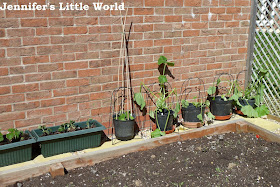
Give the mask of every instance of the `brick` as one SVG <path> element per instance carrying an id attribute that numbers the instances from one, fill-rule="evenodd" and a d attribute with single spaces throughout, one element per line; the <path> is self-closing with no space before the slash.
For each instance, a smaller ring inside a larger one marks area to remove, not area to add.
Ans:
<path id="1" fill-rule="evenodd" d="M 74 96 L 67 97 L 66 102 L 68 104 L 80 103 L 89 101 L 89 96 L 87 93 L 86 95 L 82 95 Z"/>
<path id="2" fill-rule="evenodd" d="M 216 14 L 224 14 L 226 9 L 221 7 L 217 7 L 219 8 L 210 8 L 210 12 Z"/>
<path id="3" fill-rule="evenodd" d="M 13 105 L 14 112 L 15 111 L 20 111 L 33 109 L 38 108 L 40 107 L 40 103 L 39 101 L 35 101 L 33 102 L 17 103 Z"/>
<path id="4" fill-rule="evenodd" d="M 209 28 L 224 28 L 224 22 L 210 22 L 209 24 Z"/>
<path id="5" fill-rule="evenodd" d="M 70 88 L 65 88 L 53 90 L 53 95 L 54 97 L 58 97 L 65 96 L 74 95 L 78 94 L 78 88 L 72 87 Z"/>
<path id="6" fill-rule="evenodd" d="M 239 26 L 239 22 L 237 21 L 235 22 L 227 22 L 225 23 L 225 27 L 238 27 Z"/>
<path id="7" fill-rule="evenodd" d="M 226 9 L 226 13 L 229 14 L 236 14 L 241 12 L 241 8 L 237 7 L 229 7 Z"/>
<path id="8" fill-rule="evenodd" d="M 145 6 L 147 7 L 151 6 L 149 7 L 152 7 L 164 6 L 164 0 L 146 0 L 145 2 Z"/>
<path id="9" fill-rule="evenodd" d="M 65 26 L 73 26 L 74 24 L 74 19 L 72 18 L 49 18 L 49 26 L 56 26 L 60 27 Z"/>
<path id="10" fill-rule="evenodd" d="M 0 125 L 1 130 L 3 131 L 7 130 L 6 131 L 11 128 L 14 128 L 14 124 L 13 121 L 7 121 L 5 122 L 1 122 Z"/>
<path id="11" fill-rule="evenodd" d="M 14 76 L 4 77 L 0 77 L 0 85 L 9 85 L 17 83 L 22 83 L 23 81 L 23 76 L 21 75 L 19 76 Z"/>
<path id="12" fill-rule="evenodd" d="M 164 16 L 145 16 L 144 20 L 145 18 L 145 23 L 149 23 L 152 22 L 152 23 L 157 22 L 163 22 L 164 20 Z"/>
<path id="13" fill-rule="evenodd" d="M 23 40 L 23 45 L 25 46 L 32 45 L 36 45 L 49 44 L 49 37 L 24 37 Z"/>
<path id="14" fill-rule="evenodd" d="M 88 31 L 87 27 L 65 27 L 63 30 L 63 31 L 65 35 L 76 34 L 86 34 Z"/>
<path id="15" fill-rule="evenodd" d="M 19 29 L 11 29 L 7 30 L 7 35 L 10 37 L 21 37 L 34 36 L 35 34 L 35 29 L 31 28 L 25 28 L 21 29 L 17 28 Z"/>
<path id="16" fill-rule="evenodd" d="M 78 17 L 74 19 L 74 21 L 75 25 L 80 26 L 87 26 L 94 25 L 98 24 L 98 17 Z"/>
<path id="17" fill-rule="evenodd" d="M 45 18 L 37 18 L 35 19 L 21 19 L 21 26 L 24 27 L 47 27 L 48 23 L 47 24 L 47 19 Z"/>
<path id="18" fill-rule="evenodd" d="M 134 48 L 138 48 L 149 47 L 153 46 L 153 40 L 143 40 L 141 41 L 134 41 L 133 46 L 134 44 Z"/>
<path id="19" fill-rule="evenodd" d="M 89 27 L 89 34 L 104 33 L 110 33 L 111 31 L 111 26 L 91 26 L 93 27 Z"/>
<path id="20" fill-rule="evenodd" d="M 9 71 L 8 72 L 8 68 L 0 68 L 0 76 L 3 76 L 8 75 Z"/>
<path id="21" fill-rule="evenodd" d="M 202 0 L 192 0 L 194 1 L 188 0 L 184 0 L 184 6 L 188 6 L 193 7 L 201 6 L 202 4 Z M 171 1 L 173 0 L 169 0 Z"/>
<path id="22" fill-rule="evenodd" d="M 37 36 L 44 35 L 61 35 L 62 33 L 62 28 L 57 28 L 53 27 L 53 28 L 51 27 L 49 28 L 36 28 L 36 34 Z"/>
<path id="23" fill-rule="evenodd" d="M 33 47 L 23 47 L 19 48 L 8 48 L 7 51 L 7 56 L 9 57 L 24 56 L 28 56 L 35 55 L 35 48 Z"/>
<path id="24" fill-rule="evenodd" d="M 36 109 L 28 111 L 27 112 L 27 118 L 38 118 L 42 116 L 48 116 L 53 114 L 53 112 L 51 108 L 39 108 L 41 109 Z"/>
<path id="25" fill-rule="evenodd" d="M 234 6 L 234 0 L 220 0 L 219 3 L 220 6 Z"/>
<path id="26" fill-rule="evenodd" d="M 112 58 L 119 57 L 120 53 L 120 51 L 118 50 L 113 50 L 115 51 L 109 50 L 111 51 L 101 51 L 100 54 L 100 58 L 104 59 L 105 58 Z"/>
<path id="27" fill-rule="evenodd" d="M 177 16 L 173 16 L 169 15 L 171 16 L 165 16 L 165 22 L 182 22 L 182 16 L 179 16 L 175 15 Z"/>
<path id="28" fill-rule="evenodd" d="M 0 105 L 0 115 L 2 113 L 11 112 L 12 110 L 12 105 Z"/>
<path id="29" fill-rule="evenodd" d="M 191 54 L 191 58 L 204 57 L 208 56 L 207 55 L 207 51 L 192 51 Z"/>
<path id="30" fill-rule="evenodd" d="M 58 62 L 71 61 L 75 61 L 75 54 L 53 54 L 55 55 L 50 55 L 50 62 Z"/>
<path id="31" fill-rule="evenodd" d="M 61 15 L 61 11 L 57 10 L 59 9 L 53 10 L 48 9 L 43 11 L 41 10 L 35 10 L 35 17 L 49 17 L 47 18 L 56 17 L 60 17 Z"/>
<path id="32" fill-rule="evenodd" d="M 36 91 L 38 92 L 34 92 L 28 93 L 26 95 L 26 99 L 27 101 L 36 100 L 46 99 L 51 97 L 52 96 L 51 91 Z"/>
<path id="33" fill-rule="evenodd" d="M 64 53 L 68 53 L 79 52 L 83 52 L 87 51 L 87 45 L 85 44 L 72 44 L 70 45 L 64 45 Z"/>
<path id="34" fill-rule="evenodd" d="M 183 0 L 165 0 L 165 6 L 178 7 L 182 7 L 184 2 Z"/>
<path id="35" fill-rule="evenodd" d="M 77 76 L 77 71 L 61 71 L 57 72 L 52 72 L 52 79 L 63 79 L 72 78 L 76 78 Z"/>
<path id="36" fill-rule="evenodd" d="M 43 117 L 42 121 L 44 122 L 42 123 L 53 123 L 57 122 L 66 121 L 67 119 L 67 118 L 66 114 L 57 114 L 59 115 L 49 116 Z"/>
<path id="37" fill-rule="evenodd" d="M 0 28 L 15 28 L 19 27 L 19 23 L 18 19 L 11 19 L 7 18 L 9 19 L 1 19 L 0 22 Z"/>
<path id="38" fill-rule="evenodd" d="M 247 48 L 238 48 L 238 53 L 240 54 L 247 53 Z"/>
<path id="39" fill-rule="evenodd" d="M 25 81 L 28 82 L 33 82 L 37 81 L 50 80 L 51 78 L 51 74 L 49 73 L 40 73 L 38 74 L 29 74 L 25 75 Z"/>
<path id="40" fill-rule="evenodd" d="M 32 84 L 16 85 L 12 86 L 12 92 L 15 93 L 22 93 L 29 92 L 38 91 L 39 89 L 39 85 L 38 83 L 34 83 Z"/>
<path id="41" fill-rule="evenodd" d="M 42 55 L 57 54 L 61 54 L 62 52 L 62 46 L 38 46 L 37 49 L 37 53 L 38 55 Z"/>
<path id="42" fill-rule="evenodd" d="M 10 121 L 13 120 L 24 119 L 25 117 L 25 112 L 7 112 L 9 113 L 4 113 L 0 114 L 0 122 Z"/>
<path id="43" fill-rule="evenodd" d="M 222 42 L 223 40 L 223 36 L 212 36 L 208 37 L 208 42 Z"/>
<path id="44" fill-rule="evenodd" d="M 76 61 L 78 62 L 65 63 L 64 66 L 65 70 L 69 70 L 82 69 L 88 68 L 88 62 L 86 61 Z"/>
<path id="45" fill-rule="evenodd" d="M 71 43 L 75 43 L 75 36 L 52 36 L 51 39 L 51 43 L 54 44 L 60 44 Z"/>
<path id="46" fill-rule="evenodd" d="M 134 15 L 154 15 L 154 9 L 152 8 L 134 8 Z"/>
<path id="47" fill-rule="evenodd" d="M 172 45 L 172 39 L 161 39 L 159 40 L 155 40 L 154 42 L 154 46 L 163 46 Z"/>
<path id="48" fill-rule="evenodd" d="M 95 84 L 105 83 L 108 82 L 111 82 L 113 79 L 114 78 L 110 75 L 105 75 L 101 76 L 93 77 L 91 79 L 91 83 L 96 85 L 94 85 L 94 87 L 92 88 L 88 86 L 84 87 L 80 87 L 80 92 L 86 93 L 89 92 L 94 92 L 99 91 L 99 87 L 101 86 Z"/>
<path id="49" fill-rule="evenodd" d="M 49 56 L 31 56 L 29 57 L 22 57 L 22 63 L 25 65 L 32 64 L 36 64 L 45 63 L 49 62 Z"/>
<path id="50" fill-rule="evenodd" d="M 45 72 L 58 71 L 63 69 L 63 64 L 61 63 L 54 63 L 52 64 L 39 64 L 38 67 L 38 72 Z"/>
<path id="51" fill-rule="evenodd" d="M 181 53 L 181 46 L 166 46 L 168 47 L 164 47 L 164 53 Z"/>
<path id="52" fill-rule="evenodd" d="M 55 114 L 66 113 L 77 111 L 78 111 L 78 105 L 76 104 L 70 104 L 72 105 L 68 105 L 58 106 L 54 107 L 54 112 Z"/>
<path id="53" fill-rule="evenodd" d="M 40 90 L 48 90 L 61 88 L 65 87 L 65 81 L 63 80 L 59 81 L 44 82 L 40 83 Z"/>
<path id="54" fill-rule="evenodd" d="M 5 29 L 0 29 L 0 37 L 5 37 L 6 36 L 5 31 Z"/>
<path id="55" fill-rule="evenodd" d="M 20 47 L 21 45 L 21 40 L 20 38 L 16 38 L 12 39 L 14 38 L 10 38 L 8 39 L 0 39 L 0 46 L 5 47 Z"/>
<path id="56" fill-rule="evenodd" d="M 99 52 L 81 52 L 79 53 L 75 53 L 76 59 L 76 60 L 80 60 L 93 59 L 98 59 L 99 57 Z"/>
<path id="57" fill-rule="evenodd" d="M 79 70 L 78 73 L 78 77 L 86 77 L 97 76 L 101 75 L 101 70 L 99 69 L 87 69 L 85 70 Z"/>
<path id="58" fill-rule="evenodd" d="M 57 98 L 53 99 L 43 100 L 41 102 L 41 107 L 47 107 L 61 105 L 65 104 L 65 98 Z"/>
<path id="59" fill-rule="evenodd" d="M 92 93 L 90 95 L 90 100 L 99 100 L 109 98 L 111 97 L 111 93 L 108 91 L 104 92 L 100 92 Z"/>
<path id="60" fill-rule="evenodd" d="M 6 86 L 4 87 L 0 87 L 0 95 L 8 94 L 12 91 L 11 90 L 10 86 Z"/>
<path id="61" fill-rule="evenodd" d="M 204 27 L 204 29 L 207 28 L 208 28 L 208 23 L 207 22 L 205 23 L 192 23 L 192 28 L 195 29 L 203 29 Z"/>
<path id="62" fill-rule="evenodd" d="M 144 32 L 153 31 L 154 30 L 153 25 L 154 24 L 147 24 L 143 25 L 134 25 L 134 32 Z"/>
<path id="63" fill-rule="evenodd" d="M 200 32 L 200 30 L 185 30 L 187 31 L 183 31 L 183 36 L 186 37 L 199 36 Z"/>
<path id="64" fill-rule="evenodd" d="M 41 119 L 39 118 L 34 118 L 36 119 L 31 119 L 23 120 L 15 121 L 15 126 L 16 128 L 20 128 L 30 126 L 41 124 Z"/>
<path id="65" fill-rule="evenodd" d="M 231 21 L 233 19 L 233 15 L 229 15 L 228 14 L 224 15 L 218 15 L 218 20 L 227 21 Z"/>
<path id="66" fill-rule="evenodd" d="M 190 72 L 204 71 L 206 70 L 206 65 L 195 65 L 190 67 Z"/>
<path id="67" fill-rule="evenodd" d="M 9 10 L 7 11 L 6 12 L 6 17 L 9 18 L 21 18 L 30 17 L 34 17 L 34 12 L 31 10 Z"/>
<path id="68" fill-rule="evenodd" d="M 66 83 L 67 87 L 73 87 L 78 86 L 89 85 L 89 79 L 85 78 L 79 78 L 81 79 L 76 79 L 66 80 Z"/>
<path id="69" fill-rule="evenodd" d="M 217 69 L 221 69 L 222 67 L 222 63 L 214 63 L 212 64 L 207 64 L 207 70 Z"/>
<path id="70" fill-rule="evenodd" d="M 193 8 L 193 13 L 196 14 L 208 14 L 209 12 L 209 8 L 200 7 L 198 8 Z M 212 16 L 214 16 L 213 14 Z"/>
<path id="71" fill-rule="evenodd" d="M 250 6 L 250 1 L 246 0 L 235 0 L 235 6 Z"/>

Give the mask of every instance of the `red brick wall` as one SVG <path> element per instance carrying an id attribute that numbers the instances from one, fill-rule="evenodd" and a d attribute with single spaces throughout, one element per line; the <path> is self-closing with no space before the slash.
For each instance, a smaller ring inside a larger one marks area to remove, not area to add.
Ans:
<path id="1" fill-rule="evenodd" d="M 117 87 L 117 69 L 121 35 L 121 31 L 119 11 L 96 11 L 92 9 L 85 11 L 61 11 L 57 10 L 35 11 L 0 11 L 0 129 L 5 130 L 12 127 L 24 129 L 29 128 L 36 128 L 39 124 L 58 125 L 66 121 L 72 120 L 81 121 L 91 117 L 98 120 L 108 127 L 111 90 Z M 157 60 L 160 55 L 164 55 L 176 64 L 171 70 L 176 79 L 167 78 L 174 87 L 180 87 L 184 79 L 195 76 L 199 76 L 207 83 L 211 83 L 214 75 L 223 72 L 234 74 L 245 68 L 246 55 L 249 24 L 250 0 L 125 0 L 125 7 L 128 7 L 127 29 L 132 21 L 132 29 L 129 44 L 129 51 L 132 75 L 132 85 L 137 86 L 142 81 L 147 84 L 157 81 L 158 72 L 157 67 Z M 9 0 L 7 4 L 25 4 L 34 1 L 18 0 Z M 110 4 L 121 1 L 109 0 L 103 0 L 104 4 Z M 85 4 L 92 6 L 92 0 L 80 0 Z M 35 0 L 39 4 L 44 4 L 46 0 Z M 60 1 L 49 0 L 50 4 L 56 4 Z M 62 2 L 74 2 L 66 0 Z"/>

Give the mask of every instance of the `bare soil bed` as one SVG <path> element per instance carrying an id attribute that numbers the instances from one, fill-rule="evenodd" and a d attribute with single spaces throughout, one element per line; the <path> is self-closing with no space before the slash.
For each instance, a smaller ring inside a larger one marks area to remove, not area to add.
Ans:
<path id="1" fill-rule="evenodd" d="M 60 176 L 53 179 L 48 173 L 44 175 L 30 179 L 21 183 L 15 184 L 23 187 L 46 186 L 46 187 L 53 186 L 106 186 L 110 187 L 115 186 L 203 186 L 280 186 L 280 144 L 267 142 L 259 138 L 252 134 L 243 134 L 229 133 L 229 134 L 209 136 L 198 139 L 189 140 L 182 142 L 178 142 L 141 152 L 131 153 L 115 159 L 96 164 L 96 165 L 77 169 L 69 171 L 65 176 Z"/>

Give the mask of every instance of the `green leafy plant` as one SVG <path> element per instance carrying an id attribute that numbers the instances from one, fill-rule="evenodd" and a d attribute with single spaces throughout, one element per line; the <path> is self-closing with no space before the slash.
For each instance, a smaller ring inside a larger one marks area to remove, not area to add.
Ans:
<path id="1" fill-rule="evenodd" d="M 166 92 L 165 83 L 167 83 L 167 78 L 165 74 L 167 66 L 174 66 L 174 62 L 168 62 L 166 57 L 162 56 L 160 56 L 158 60 L 158 66 L 164 65 L 163 66 L 163 70 L 162 74 L 159 75 L 158 79 L 160 87 L 160 91 L 157 93 L 152 92 L 145 84 L 141 83 L 140 89 L 139 93 L 135 93 L 134 96 L 134 100 L 140 107 L 142 111 L 146 105 L 146 103 L 143 96 L 141 92 L 142 88 L 144 88 L 146 92 L 153 96 L 154 97 L 156 101 L 154 102 L 156 106 L 156 108 L 154 111 L 150 111 L 149 113 L 150 117 L 156 120 L 156 124 L 158 128 L 150 135 L 153 137 L 157 137 L 165 135 L 165 132 L 168 121 L 172 108 L 172 104 L 168 104 L 167 101 L 168 98 L 174 95 L 176 96 L 176 100 L 178 101 L 177 92 L 175 88 L 170 91 L 171 92 Z M 166 121 L 165 127 L 163 132 L 160 131 L 160 128 L 158 122 L 157 115 L 154 115 L 159 112 L 163 112 L 165 108 L 168 112 L 168 117 Z M 174 113 L 173 114 L 175 118 L 176 118 L 180 109 L 180 104 L 181 103 L 177 102 L 174 109 L 173 108 Z"/>
<path id="2" fill-rule="evenodd" d="M 43 132 L 43 135 L 48 135 L 53 131 L 49 128 L 48 128 L 44 125 L 40 126 L 39 125 L 39 129 Z"/>
<path id="3" fill-rule="evenodd" d="M 86 127 L 87 129 L 91 128 L 91 121 L 94 119 L 90 118 L 89 118 L 86 123 Z"/>
<path id="4" fill-rule="evenodd" d="M 75 121 L 71 120 L 70 120 L 69 124 L 68 122 L 61 125 L 60 126 L 58 129 L 59 133 L 60 132 L 75 131 L 76 130 Z"/>
<path id="5" fill-rule="evenodd" d="M 124 111 L 124 112 L 117 115 L 116 118 L 117 119 L 121 121 L 131 120 L 135 119 L 134 118 L 130 111 Z"/>
<path id="6" fill-rule="evenodd" d="M 6 134 L 6 138 L 11 142 L 14 140 L 16 140 L 20 138 L 20 137 L 23 133 L 23 132 L 14 128 L 10 128 L 9 130 L 8 128 L 8 132 L 10 133 Z"/>
<path id="7" fill-rule="evenodd" d="M 225 93 L 221 95 L 221 98 L 225 101 L 229 100 L 227 99 L 228 97 L 230 101 L 231 100 L 233 99 L 232 94 L 234 87 L 235 86 L 234 81 L 229 81 L 229 88 L 228 90 L 227 88 Z M 213 95 L 215 96 L 219 95 L 219 90 L 218 90 L 220 82 L 221 84 L 221 80 L 219 77 L 216 82 L 216 85 L 210 86 L 207 91 L 207 92 L 209 95 Z M 213 97 L 213 100 L 215 100 L 215 97 Z"/>
<path id="8" fill-rule="evenodd" d="M 263 102 L 264 92 L 265 86 L 262 81 L 263 81 L 263 79 L 269 77 L 268 70 L 262 69 L 260 69 L 258 73 L 257 78 L 250 83 L 245 89 L 245 90 L 238 89 L 238 85 L 237 87 L 237 91 L 235 92 L 239 92 L 240 95 L 242 95 L 241 98 L 246 100 L 246 101 L 248 105 L 244 106 L 241 106 L 240 103 L 238 101 L 237 103 L 241 108 L 242 113 L 247 116 L 250 117 L 260 117 L 269 114 L 269 110 L 265 104 Z M 250 99 L 255 99 L 255 102 L 256 108 L 254 108 L 250 105 L 248 104 L 248 100 Z"/>
<path id="9" fill-rule="evenodd" d="M 1 143 L 4 139 L 4 137 L 2 133 L 0 131 L 0 141 Z"/>
<path id="10" fill-rule="evenodd" d="M 202 123 L 204 122 L 203 117 L 204 113 L 203 115 L 203 108 L 205 107 L 209 107 L 210 105 L 210 101 L 208 100 L 207 99 L 204 103 L 202 100 L 201 98 L 199 101 L 190 102 L 197 108 L 200 107 L 201 111 L 201 113 L 197 115 L 197 117 Z M 190 103 L 186 100 L 182 100 L 181 103 L 182 107 L 186 108 L 188 107 Z M 214 119 L 215 117 L 210 111 L 208 112 L 206 112 L 207 117 L 210 119 Z M 197 97 L 192 98 L 195 99 L 197 99 Z"/>

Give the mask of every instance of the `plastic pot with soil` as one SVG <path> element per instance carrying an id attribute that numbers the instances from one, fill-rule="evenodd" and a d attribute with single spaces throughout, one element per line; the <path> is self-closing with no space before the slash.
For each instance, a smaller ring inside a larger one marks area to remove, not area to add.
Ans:
<path id="1" fill-rule="evenodd" d="M 240 104 L 241 106 L 242 104 L 242 107 L 236 104 L 236 113 L 241 115 L 244 116 L 243 112 L 241 112 L 241 108 L 248 105 L 252 106 L 254 108 L 256 107 L 255 103 L 255 99 L 245 99 L 239 98 L 238 100 Z"/>
<path id="2" fill-rule="evenodd" d="M 183 126 L 190 128 L 197 128 L 203 126 L 203 125 L 202 121 L 204 121 L 205 106 L 201 107 L 202 106 L 194 106 L 191 102 L 188 107 L 181 107 L 182 117 L 184 121 L 182 124 L 183 124 Z M 198 117 L 201 113 L 202 120 L 200 119 Z"/>
<path id="3" fill-rule="evenodd" d="M 232 114 L 232 109 L 233 105 L 232 104 L 232 100 L 227 100 L 230 98 L 228 97 L 227 96 L 225 101 L 221 96 L 220 96 L 216 96 L 214 97 L 210 97 L 210 110 L 213 115 L 214 115 L 216 120 L 227 120 L 231 118 Z"/>
<path id="4" fill-rule="evenodd" d="M 157 110 L 156 117 L 157 128 L 160 128 L 161 131 L 169 131 L 173 130 L 174 113 L 174 111 L 165 109 L 163 109 L 162 112 L 158 111 Z"/>
<path id="5" fill-rule="evenodd" d="M 113 121 L 115 133 L 116 138 L 119 140 L 125 141 L 133 139 L 135 135 L 135 126 L 136 124 L 135 119 L 135 115 L 132 115 L 133 117 L 129 119 L 119 119 L 121 118 L 116 119 L 116 115 L 113 116 Z"/>

